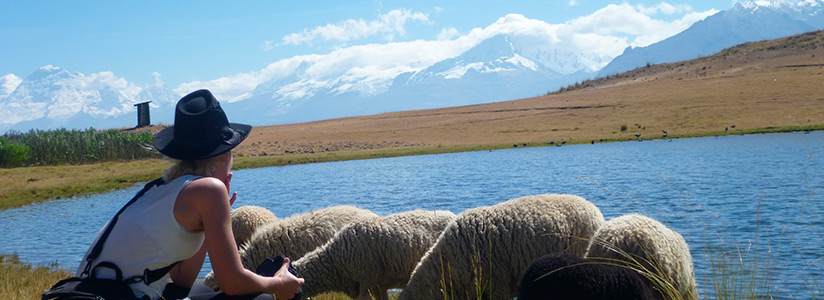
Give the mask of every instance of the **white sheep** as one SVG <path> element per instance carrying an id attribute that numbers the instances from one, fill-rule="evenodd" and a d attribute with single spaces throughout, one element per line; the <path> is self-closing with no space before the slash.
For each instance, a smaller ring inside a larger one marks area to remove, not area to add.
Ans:
<path id="1" fill-rule="evenodd" d="M 255 231 L 250 240 L 242 245 L 239 250 L 240 258 L 244 268 L 254 271 L 266 258 L 281 255 L 288 257 L 293 261 L 297 260 L 307 253 L 322 245 L 332 238 L 337 231 L 355 221 L 379 216 L 375 213 L 349 205 L 341 205 L 315 210 L 308 213 L 298 214 L 267 224 Z M 204 284 L 214 289 L 219 289 L 217 278 L 212 271 L 204 280 Z"/>
<path id="2" fill-rule="evenodd" d="M 433 246 L 425 255 L 414 271 L 406 287 L 399 296 L 399 300 L 440 299 L 492 299 L 510 299 L 515 296 L 518 282 L 526 267 L 534 260 L 548 253 L 564 252 L 583 257 L 591 236 L 604 222 L 603 216 L 597 207 L 580 196 L 570 195 L 546 194 L 515 199 L 489 207 L 481 207 L 463 211 L 444 231 Z"/>
<path id="3" fill-rule="evenodd" d="M 293 265 L 297 271 L 306 280 L 303 289 L 303 296 L 310 297 L 321 293 L 335 291 L 344 293 L 349 296 L 361 300 L 374 299 L 388 299 L 387 290 L 391 288 L 401 288 L 405 286 L 413 270 L 421 258 L 434 243 L 447 224 L 455 218 L 455 214 L 448 211 L 434 211 L 414 210 L 384 217 L 372 218 L 354 222 L 341 230 L 330 241 L 296 261 Z"/>
<path id="4" fill-rule="evenodd" d="M 688 245 L 682 236 L 659 222 L 648 217 L 636 214 L 630 214 L 610 219 L 595 234 L 588 249 L 586 257 L 600 259 L 608 259 L 614 261 L 624 261 L 628 267 L 638 270 L 643 275 L 652 282 L 651 286 L 660 292 L 666 290 L 676 290 L 683 299 L 694 300 L 698 299 L 697 288 L 693 268 L 692 258 Z M 664 295 L 671 294 L 664 291 Z"/>
<path id="5" fill-rule="evenodd" d="M 273 212 L 263 207 L 258 206 L 246 205 L 232 210 L 231 215 L 231 222 L 232 230 L 236 244 L 238 247 L 249 240 L 256 229 L 277 219 Z"/>

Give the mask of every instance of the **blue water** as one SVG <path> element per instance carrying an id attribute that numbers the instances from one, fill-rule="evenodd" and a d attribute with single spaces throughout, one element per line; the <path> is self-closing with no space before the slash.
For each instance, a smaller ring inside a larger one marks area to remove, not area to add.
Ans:
<path id="1" fill-rule="evenodd" d="M 384 215 L 418 208 L 448 210 L 458 213 L 469 208 L 491 205 L 520 196 L 547 193 L 570 193 L 582 196 L 597 205 L 607 219 L 633 212 L 645 214 L 665 223 L 684 236 L 692 251 L 700 293 L 712 296 L 712 281 L 721 278 L 711 276 L 713 262 L 729 257 L 726 271 L 741 277 L 756 269 L 773 283 L 771 293 L 780 298 L 807 299 L 824 297 L 824 209 L 824 132 L 718 137 L 503 150 L 312 164 L 235 171 L 232 187 L 239 193 L 236 205 L 257 205 L 267 207 L 281 217 L 337 204 L 352 204 Z M 136 187 L 107 194 L 61 200 L 0 212 L 0 253 L 17 253 L 23 261 L 39 264 L 54 262 L 73 270 L 101 226 L 137 191 Z M 200 276 L 206 275 L 210 268 L 207 263 Z"/>

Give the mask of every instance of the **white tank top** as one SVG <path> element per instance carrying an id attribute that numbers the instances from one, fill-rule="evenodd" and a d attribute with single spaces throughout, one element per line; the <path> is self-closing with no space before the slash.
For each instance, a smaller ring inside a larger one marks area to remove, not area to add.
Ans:
<path id="1" fill-rule="evenodd" d="M 99 256 L 92 264 L 107 261 L 112 262 L 120 268 L 124 278 L 143 275 L 145 269 L 156 270 L 193 256 L 200 248 L 204 239 L 204 232 L 193 232 L 184 228 L 174 217 L 174 205 L 180 191 L 199 176 L 187 175 L 178 178 L 166 184 L 151 188 L 122 213 L 105 243 Z M 153 299 L 159 299 L 169 278 L 168 273 L 165 277 L 149 285 L 142 282 L 131 284 L 132 289 L 139 298 L 145 295 Z M 115 272 L 102 267 L 97 269 L 96 278 L 115 278 Z M 75 273 L 79 277 L 86 264 L 84 259 Z M 96 244 L 103 231 L 102 228 L 92 245 Z"/>

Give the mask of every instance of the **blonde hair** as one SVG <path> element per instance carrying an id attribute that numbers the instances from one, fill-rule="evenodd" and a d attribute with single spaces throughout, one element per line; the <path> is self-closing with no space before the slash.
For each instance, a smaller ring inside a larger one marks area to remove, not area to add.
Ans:
<path id="1" fill-rule="evenodd" d="M 164 181 L 167 183 L 184 175 L 210 176 L 217 170 L 217 160 L 213 158 L 210 158 L 198 160 L 181 160 L 165 157 L 167 160 L 172 162 L 172 166 L 165 171 L 164 176 Z"/>

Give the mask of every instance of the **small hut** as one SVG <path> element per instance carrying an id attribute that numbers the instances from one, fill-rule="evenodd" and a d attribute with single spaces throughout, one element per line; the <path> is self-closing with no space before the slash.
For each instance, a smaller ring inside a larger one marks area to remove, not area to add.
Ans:
<path id="1" fill-rule="evenodd" d="M 149 103 L 152 101 L 143 102 L 134 105 L 137 109 L 137 124 L 136 128 L 144 127 L 151 125 L 150 116 Z"/>

